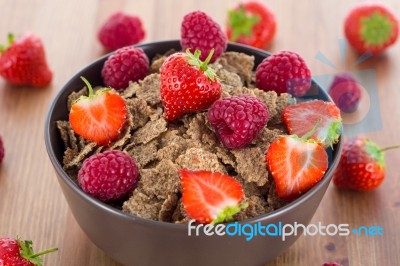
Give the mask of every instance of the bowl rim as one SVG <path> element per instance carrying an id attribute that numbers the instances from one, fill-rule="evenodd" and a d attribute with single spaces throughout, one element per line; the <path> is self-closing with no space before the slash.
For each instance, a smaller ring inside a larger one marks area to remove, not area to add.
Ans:
<path id="1" fill-rule="evenodd" d="M 52 120 L 51 119 L 57 103 L 64 92 L 74 80 L 80 77 L 80 73 L 89 69 L 96 64 L 113 54 L 115 52 L 110 52 L 91 62 L 81 69 L 66 82 L 57 93 L 52 100 L 47 113 L 44 136 L 47 153 L 58 175 L 58 179 L 64 183 L 74 191 L 74 193 L 96 207 L 114 216 L 134 222 L 146 226 L 153 226 L 163 228 L 170 230 L 187 230 L 187 224 L 178 224 L 153 220 L 140 217 L 136 215 L 128 214 L 85 193 L 67 174 L 58 160 L 50 141 L 51 127 Z M 274 219 L 296 208 L 315 194 L 327 183 L 331 181 L 333 173 L 339 162 L 343 145 L 343 130 L 335 150 L 336 156 L 332 161 L 331 165 L 324 175 L 322 179 L 308 191 L 293 201 L 280 208 L 258 216 L 237 222 L 243 224 L 247 223 L 252 224 L 262 221 L 266 221 Z M 267 51 L 241 44 L 229 42 L 226 51 L 237 50 L 251 51 L 252 53 L 265 57 L 271 55 Z M 180 45 L 179 40 L 167 40 L 142 43 L 134 47 L 143 48 L 150 46 L 173 45 Z M 332 102 L 333 102 L 328 93 L 324 91 L 319 83 L 312 79 L 312 82 L 317 85 L 318 89 Z"/>

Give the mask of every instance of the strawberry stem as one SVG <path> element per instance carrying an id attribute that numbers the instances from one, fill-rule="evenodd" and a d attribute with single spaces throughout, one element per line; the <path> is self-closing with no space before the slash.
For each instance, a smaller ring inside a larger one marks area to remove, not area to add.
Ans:
<path id="1" fill-rule="evenodd" d="M 319 118 L 318 120 L 312 129 L 300 138 L 301 140 L 305 141 L 314 134 L 317 130 L 322 120 L 322 118 Z"/>
<path id="2" fill-rule="evenodd" d="M 199 69 L 203 71 L 206 76 L 211 80 L 214 81 L 216 75 L 215 70 L 208 66 L 208 64 L 213 56 L 214 50 L 215 49 L 212 49 L 207 57 L 204 62 L 200 60 L 201 51 L 197 49 L 195 51 L 193 55 L 190 51 L 190 47 L 186 49 L 186 54 L 188 58 L 188 63 L 192 66 L 198 67 Z"/>
<path id="3" fill-rule="evenodd" d="M 400 148 L 400 145 L 393 145 L 395 146 L 391 146 L 383 148 L 378 151 L 383 152 L 390 150 L 395 149 L 396 149 Z"/>
<path id="4" fill-rule="evenodd" d="M 51 249 L 47 249 L 43 251 L 36 253 L 31 256 L 30 257 L 30 258 L 34 258 L 50 253 L 57 251 L 58 251 L 58 248 L 49 248 Z"/>
<path id="5" fill-rule="evenodd" d="M 87 79 L 82 76 L 80 77 L 85 84 L 88 89 L 89 93 L 89 97 L 92 97 L 94 95 L 92 86 L 91 85 Z"/>

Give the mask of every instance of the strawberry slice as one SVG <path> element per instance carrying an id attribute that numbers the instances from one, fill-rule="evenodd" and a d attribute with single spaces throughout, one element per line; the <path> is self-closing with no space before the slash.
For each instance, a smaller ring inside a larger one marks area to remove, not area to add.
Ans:
<path id="1" fill-rule="evenodd" d="M 127 108 L 124 99 L 116 93 L 108 89 L 103 89 L 99 90 L 94 94 L 92 87 L 88 81 L 83 76 L 81 78 L 85 83 L 89 91 L 89 96 L 82 96 L 72 105 L 69 116 L 69 120 L 72 128 L 76 133 L 86 139 L 94 142 L 99 145 L 107 145 L 118 137 L 125 123 L 127 115 Z"/>
<path id="2" fill-rule="evenodd" d="M 313 139 L 317 142 L 322 144 L 322 146 L 326 148 L 338 142 L 342 126 L 340 113 L 340 109 L 333 103 L 320 100 L 314 100 L 300 103 L 286 107 L 283 113 L 283 120 L 290 133 L 298 136 L 302 136 L 313 129 L 314 125 L 321 119 L 320 125 L 316 131 L 311 137 Z"/>
<path id="3" fill-rule="evenodd" d="M 320 181 L 328 168 L 328 155 L 322 145 L 311 139 L 307 140 L 314 132 L 318 127 L 319 121 L 317 125 L 308 133 L 301 138 L 295 135 L 283 136 L 278 138 L 272 142 L 267 151 L 266 156 L 267 163 L 276 184 L 276 191 L 278 196 L 283 200 L 290 201 L 295 199 L 307 191 Z"/>
<path id="4" fill-rule="evenodd" d="M 183 168 L 179 172 L 181 179 L 183 190 L 182 201 L 187 214 L 193 219 L 200 223 L 210 223 L 214 224 L 233 220 L 233 215 L 237 213 L 241 210 L 247 208 L 247 203 L 242 202 L 244 195 L 242 185 L 236 180 L 230 176 L 221 173 L 206 171 L 192 171 Z"/>

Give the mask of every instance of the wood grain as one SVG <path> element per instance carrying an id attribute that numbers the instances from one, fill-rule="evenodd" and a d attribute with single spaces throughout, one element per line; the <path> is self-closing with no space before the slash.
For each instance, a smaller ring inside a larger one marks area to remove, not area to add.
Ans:
<path id="1" fill-rule="evenodd" d="M 104 53 L 96 38 L 96 32 L 100 25 L 111 13 L 120 10 L 140 15 L 147 31 L 146 42 L 179 38 L 181 18 L 188 12 L 199 9 L 205 11 L 222 25 L 226 19 L 226 10 L 239 1 L 187 0 L 143 1 L 115 0 L 71 0 L 67 1 L 53 0 L 0 0 L 0 42 L 5 43 L 7 32 L 22 33 L 30 30 L 41 37 L 46 47 L 48 61 L 54 72 L 54 80 L 48 88 L 13 87 L 0 79 L 0 133 L 5 143 L 6 157 L 0 169 L 0 236 L 20 236 L 34 241 L 37 250 L 54 246 L 58 247 L 60 251 L 45 258 L 46 265 L 118 265 L 88 240 L 73 218 L 55 178 L 55 174 L 46 153 L 43 134 L 45 117 L 51 100 L 69 78 L 80 69 Z M 384 228 L 384 237 L 363 236 L 326 236 L 302 237 L 287 251 L 267 266 L 302 265 L 320 265 L 327 261 L 337 261 L 345 265 L 398 265 L 400 258 L 400 192 L 399 149 L 387 154 L 387 172 L 386 181 L 378 190 L 368 193 L 356 193 L 337 190 L 331 185 L 313 219 L 313 223 L 333 224 L 347 223 L 354 227 L 378 225 Z M 286 0 L 282 1 L 268 1 L 268 5 L 275 11 L 278 22 L 278 32 L 275 40 L 268 50 L 273 51 L 288 49 L 298 51 L 308 63 L 314 75 L 324 75 L 346 70 L 342 65 L 338 40 L 343 37 L 342 23 L 347 11 L 357 0 L 323 1 L 314 0 L 306 1 Z M 377 75 L 382 128 L 371 132 L 365 127 L 365 134 L 383 146 L 399 143 L 400 125 L 397 120 L 400 114 L 400 95 L 398 74 L 400 70 L 400 41 L 384 54 L 356 66 L 353 70 L 373 69 Z M 314 58 L 319 51 L 339 67 L 334 69 Z M 387 5 L 400 15 L 400 2 L 396 0 L 385 0 Z M 354 63 L 357 56 L 350 50 L 345 60 L 349 64 Z"/>

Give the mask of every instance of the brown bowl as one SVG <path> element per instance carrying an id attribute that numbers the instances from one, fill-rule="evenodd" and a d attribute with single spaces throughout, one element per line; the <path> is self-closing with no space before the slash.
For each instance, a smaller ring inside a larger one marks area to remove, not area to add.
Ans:
<path id="1" fill-rule="evenodd" d="M 104 62 L 109 55 L 106 55 L 87 66 L 68 81 L 55 98 L 51 104 L 45 126 L 45 141 L 48 154 L 56 172 L 59 183 L 70 208 L 77 222 L 90 239 L 107 254 L 117 261 L 126 265 L 209 265 L 263 265 L 267 262 L 272 260 L 292 245 L 301 233 L 296 236 L 288 236 L 284 242 L 280 236 L 256 236 L 248 242 L 244 236 L 207 236 L 203 234 L 199 236 L 188 236 L 188 225 L 176 224 L 154 221 L 127 214 L 84 193 L 62 168 L 62 160 L 64 147 L 56 126 L 56 120 L 68 120 L 67 98 L 72 91 L 78 90 L 83 86 L 79 76 L 84 76 L 94 85 L 102 85 L 101 70 Z M 326 191 L 339 160 L 342 148 L 342 139 L 330 153 L 330 167 L 321 181 L 310 190 L 299 198 L 283 207 L 270 213 L 241 222 L 240 224 L 262 225 L 275 224 L 294 224 L 295 222 L 308 225 Z M 171 49 L 180 50 L 179 40 L 172 40 L 145 44 L 137 46 L 143 49 L 150 59 Z M 227 50 L 241 52 L 254 56 L 256 66 L 265 58 L 269 56 L 265 51 L 242 45 L 230 43 Z M 310 99 L 321 99 L 327 101 L 332 101 L 325 91 L 313 81 L 311 91 L 303 98 Z"/>

